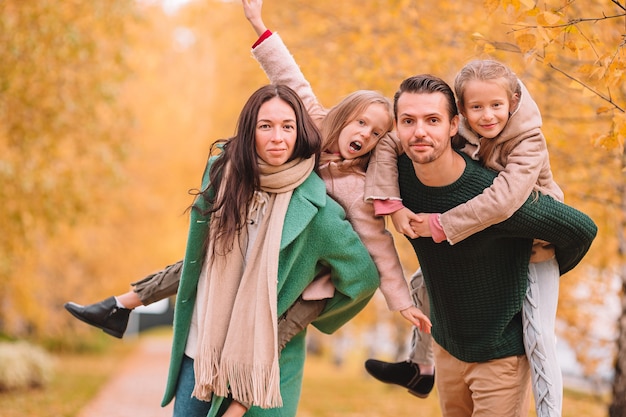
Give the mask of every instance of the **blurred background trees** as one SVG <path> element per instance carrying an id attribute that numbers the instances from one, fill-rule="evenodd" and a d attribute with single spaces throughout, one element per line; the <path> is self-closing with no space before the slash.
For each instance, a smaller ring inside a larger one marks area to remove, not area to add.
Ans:
<path id="1" fill-rule="evenodd" d="M 243 16 L 240 1 L 204 0 L 173 2 L 119 0 L 99 1 L 6 0 L 0 3 L 0 216 L 0 333 L 12 338 L 65 341 L 87 334 L 62 308 L 64 301 L 91 302 L 128 289 L 128 283 L 183 257 L 186 230 L 186 210 L 193 198 L 186 192 L 198 184 L 211 141 L 232 135 L 239 110 L 251 92 L 268 81 L 249 53 L 256 36 Z M 626 323 L 625 313 L 626 187 L 624 147 L 626 95 L 624 79 L 625 2 L 616 0 L 487 0 L 480 2 L 385 0 L 337 1 L 265 0 L 265 23 L 284 38 L 322 103 L 329 107 L 357 88 L 377 89 L 391 98 L 402 78 L 427 71 L 452 82 L 458 69 L 470 59 L 492 57 L 508 63 L 524 82 L 542 111 L 555 178 L 565 191 L 566 202 L 590 214 L 599 226 L 599 235 L 584 263 L 561 279 L 558 336 L 572 347 L 583 374 L 593 381 L 615 375 L 616 386 L 624 383 Z M 410 330 L 376 300 L 354 322 L 363 332 L 386 321 L 404 330 L 406 339 Z M 408 275 L 418 266 L 412 251 L 403 237 L 395 239 Z M 613 415 L 626 415 L 616 411 L 625 405 L 614 404 Z M 613 397 L 626 399 L 626 391 L 618 391 Z"/>
<path id="2" fill-rule="evenodd" d="M 80 224 L 81 216 L 98 214 L 96 207 L 108 205 L 108 195 L 119 180 L 124 167 L 122 158 L 127 140 L 130 115 L 117 100 L 122 93 L 128 70 L 126 62 L 128 27 L 135 18 L 133 2 L 69 2 L 62 5 L 47 1 L 9 1 L 0 3 L 0 147 L 0 217 L 3 223 L 0 238 L 0 320 L 2 331 L 17 334 L 37 333 L 41 332 L 39 320 L 55 307 L 52 298 L 60 295 L 56 290 L 67 285 L 65 277 L 51 276 L 47 266 L 54 263 L 47 249 L 54 247 L 53 236 L 61 235 Z"/>

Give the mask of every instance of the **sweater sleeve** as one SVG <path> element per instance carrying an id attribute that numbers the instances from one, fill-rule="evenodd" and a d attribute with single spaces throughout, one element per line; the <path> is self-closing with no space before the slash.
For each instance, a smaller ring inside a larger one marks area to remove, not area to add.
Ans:
<path id="1" fill-rule="evenodd" d="M 583 258 L 588 251 L 597 233 L 597 226 L 589 216 L 546 195 L 539 194 L 537 198 L 529 197 L 522 207 L 517 211 L 506 221 L 494 226 L 503 229 L 507 235 L 539 239 L 552 243 L 555 247 L 556 255 L 561 274 L 564 274 L 574 268 Z"/>
<path id="2" fill-rule="evenodd" d="M 327 111 L 318 101 L 314 94 L 310 84 L 306 79 L 300 69 L 295 60 L 282 40 L 278 33 L 273 33 L 267 37 L 252 50 L 252 55 L 261 66 L 271 83 L 276 84 L 283 84 L 288 86 L 296 92 L 302 100 L 308 112 L 319 128 L 321 121 L 325 118 Z"/>
<path id="3" fill-rule="evenodd" d="M 476 233 L 490 226 L 501 222 L 507 219 L 522 206 L 531 193 L 536 184 L 547 155 L 546 145 L 543 136 L 539 133 L 520 140 L 507 157 L 505 168 L 499 172 L 492 185 L 484 190 L 481 194 L 462 204 L 442 214 L 440 220 L 447 238 L 450 244 L 455 244 Z"/>
<path id="4" fill-rule="evenodd" d="M 373 152 L 367 168 L 365 184 L 365 201 L 371 202 L 373 200 L 401 200 L 398 182 L 398 174 L 397 163 L 398 157 L 403 151 L 399 140 L 394 132 L 390 132 L 382 138 L 376 146 Z"/>
<path id="5" fill-rule="evenodd" d="M 257 47 L 259 45 L 266 39 L 272 35 L 272 32 L 268 29 L 261 35 L 253 45 L 252 48 L 253 49 Z"/>

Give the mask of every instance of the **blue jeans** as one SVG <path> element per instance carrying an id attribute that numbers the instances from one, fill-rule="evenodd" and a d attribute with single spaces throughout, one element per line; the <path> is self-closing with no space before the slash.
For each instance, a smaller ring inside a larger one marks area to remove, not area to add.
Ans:
<path id="1" fill-rule="evenodd" d="M 205 402 L 191 396 L 195 384 L 194 367 L 194 360 L 184 354 L 176 390 L 175 400 L 173 413 L 173 417 L 206 417 L 211 407 L 211 402 Z"/>

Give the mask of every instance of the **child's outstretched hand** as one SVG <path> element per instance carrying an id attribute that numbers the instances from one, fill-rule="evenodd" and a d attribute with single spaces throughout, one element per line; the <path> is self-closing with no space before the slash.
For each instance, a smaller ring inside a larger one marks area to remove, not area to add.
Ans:
<path id="1" fill-rule="evenodd" d="M 421 331 L 430 334 L 431 330 L 432 324 L 430 320 L 421 310 L 414 306 L 412 306 L 400 312 L 402 316 L 410 322 Z"/>
<path id="2" fill-rule="evenodd" d="M 415 232 L 415 228 L 412 224 L 418 224 L 423 222 L 422 218 L 407 208 L 403 207 L 390 215 L 394 226 L 396 231 L 407 236 L 411 238 L 416 238 L 420 236 L 420 234 Z"/>
<path id="3" fill-rule="evenodd" d="M 267 29 L 262 19 L 262 8 L 263 0 L 242 0 L 242 5 L 244 10 L 244 14 L 247 19 L 251 24 L 258 36 L 261 36 Z"/>

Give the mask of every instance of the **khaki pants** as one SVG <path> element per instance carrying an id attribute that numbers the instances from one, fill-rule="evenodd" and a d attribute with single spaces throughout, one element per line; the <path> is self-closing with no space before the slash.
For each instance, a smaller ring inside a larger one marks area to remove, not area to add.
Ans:
<path id="1" fill-rule="evenodd" d="M 183 262 L 182 260 L 166 267 L 162 270 L 149 275 L 138 281 L 131 283 L 133 290 L 138 296 L 144 305 L 148 305 L 176 294 L 178 289 L 178 285 L 180 280 L 180 275 L 182 268 Z"/>
<path id="2" fill-rule="evenodd" d="M 291 339 L 305 328 L 320 315 L 326 304 L 327 299 L 319 300 L 304 300 L 300 297 L 278 320 L 278 348 L 279 353 Z M 138 295 L 144 306 L 176 294 L 182 269 L 183 262 L 182 260 L 166 267 L 162 270 L 147 276 L 139 281 L 132 283 L 133 291 Z"/>
<path id="3" fill-rule="evenodd" d="M 413 326 L 411 343 L 410 347 L 409 360 L 414 363 L 425 365 L 434 365 L 434 361 L 432 347 L 433 341 L 430 333 L 422 332 Z M 410 285 L 411 295 L 415 306 L 419 308 L 426 315 L 430 317 L 430 305 L 428 295 L 421 269 L 420 267 L 412 276 L 410 280 Z"/>
<path id="4" fill-rule="evenodd" d="M 471 363 L 462 361 L 451 355 L 437 343 L 433 343 L 433 347 L 437 372 L 435 380 L 439 396 L 442 413 L 443 417 L 528 417 L 530 402 L 530 369 L 526 355 L 508 357 L 485 362 Z"/>

